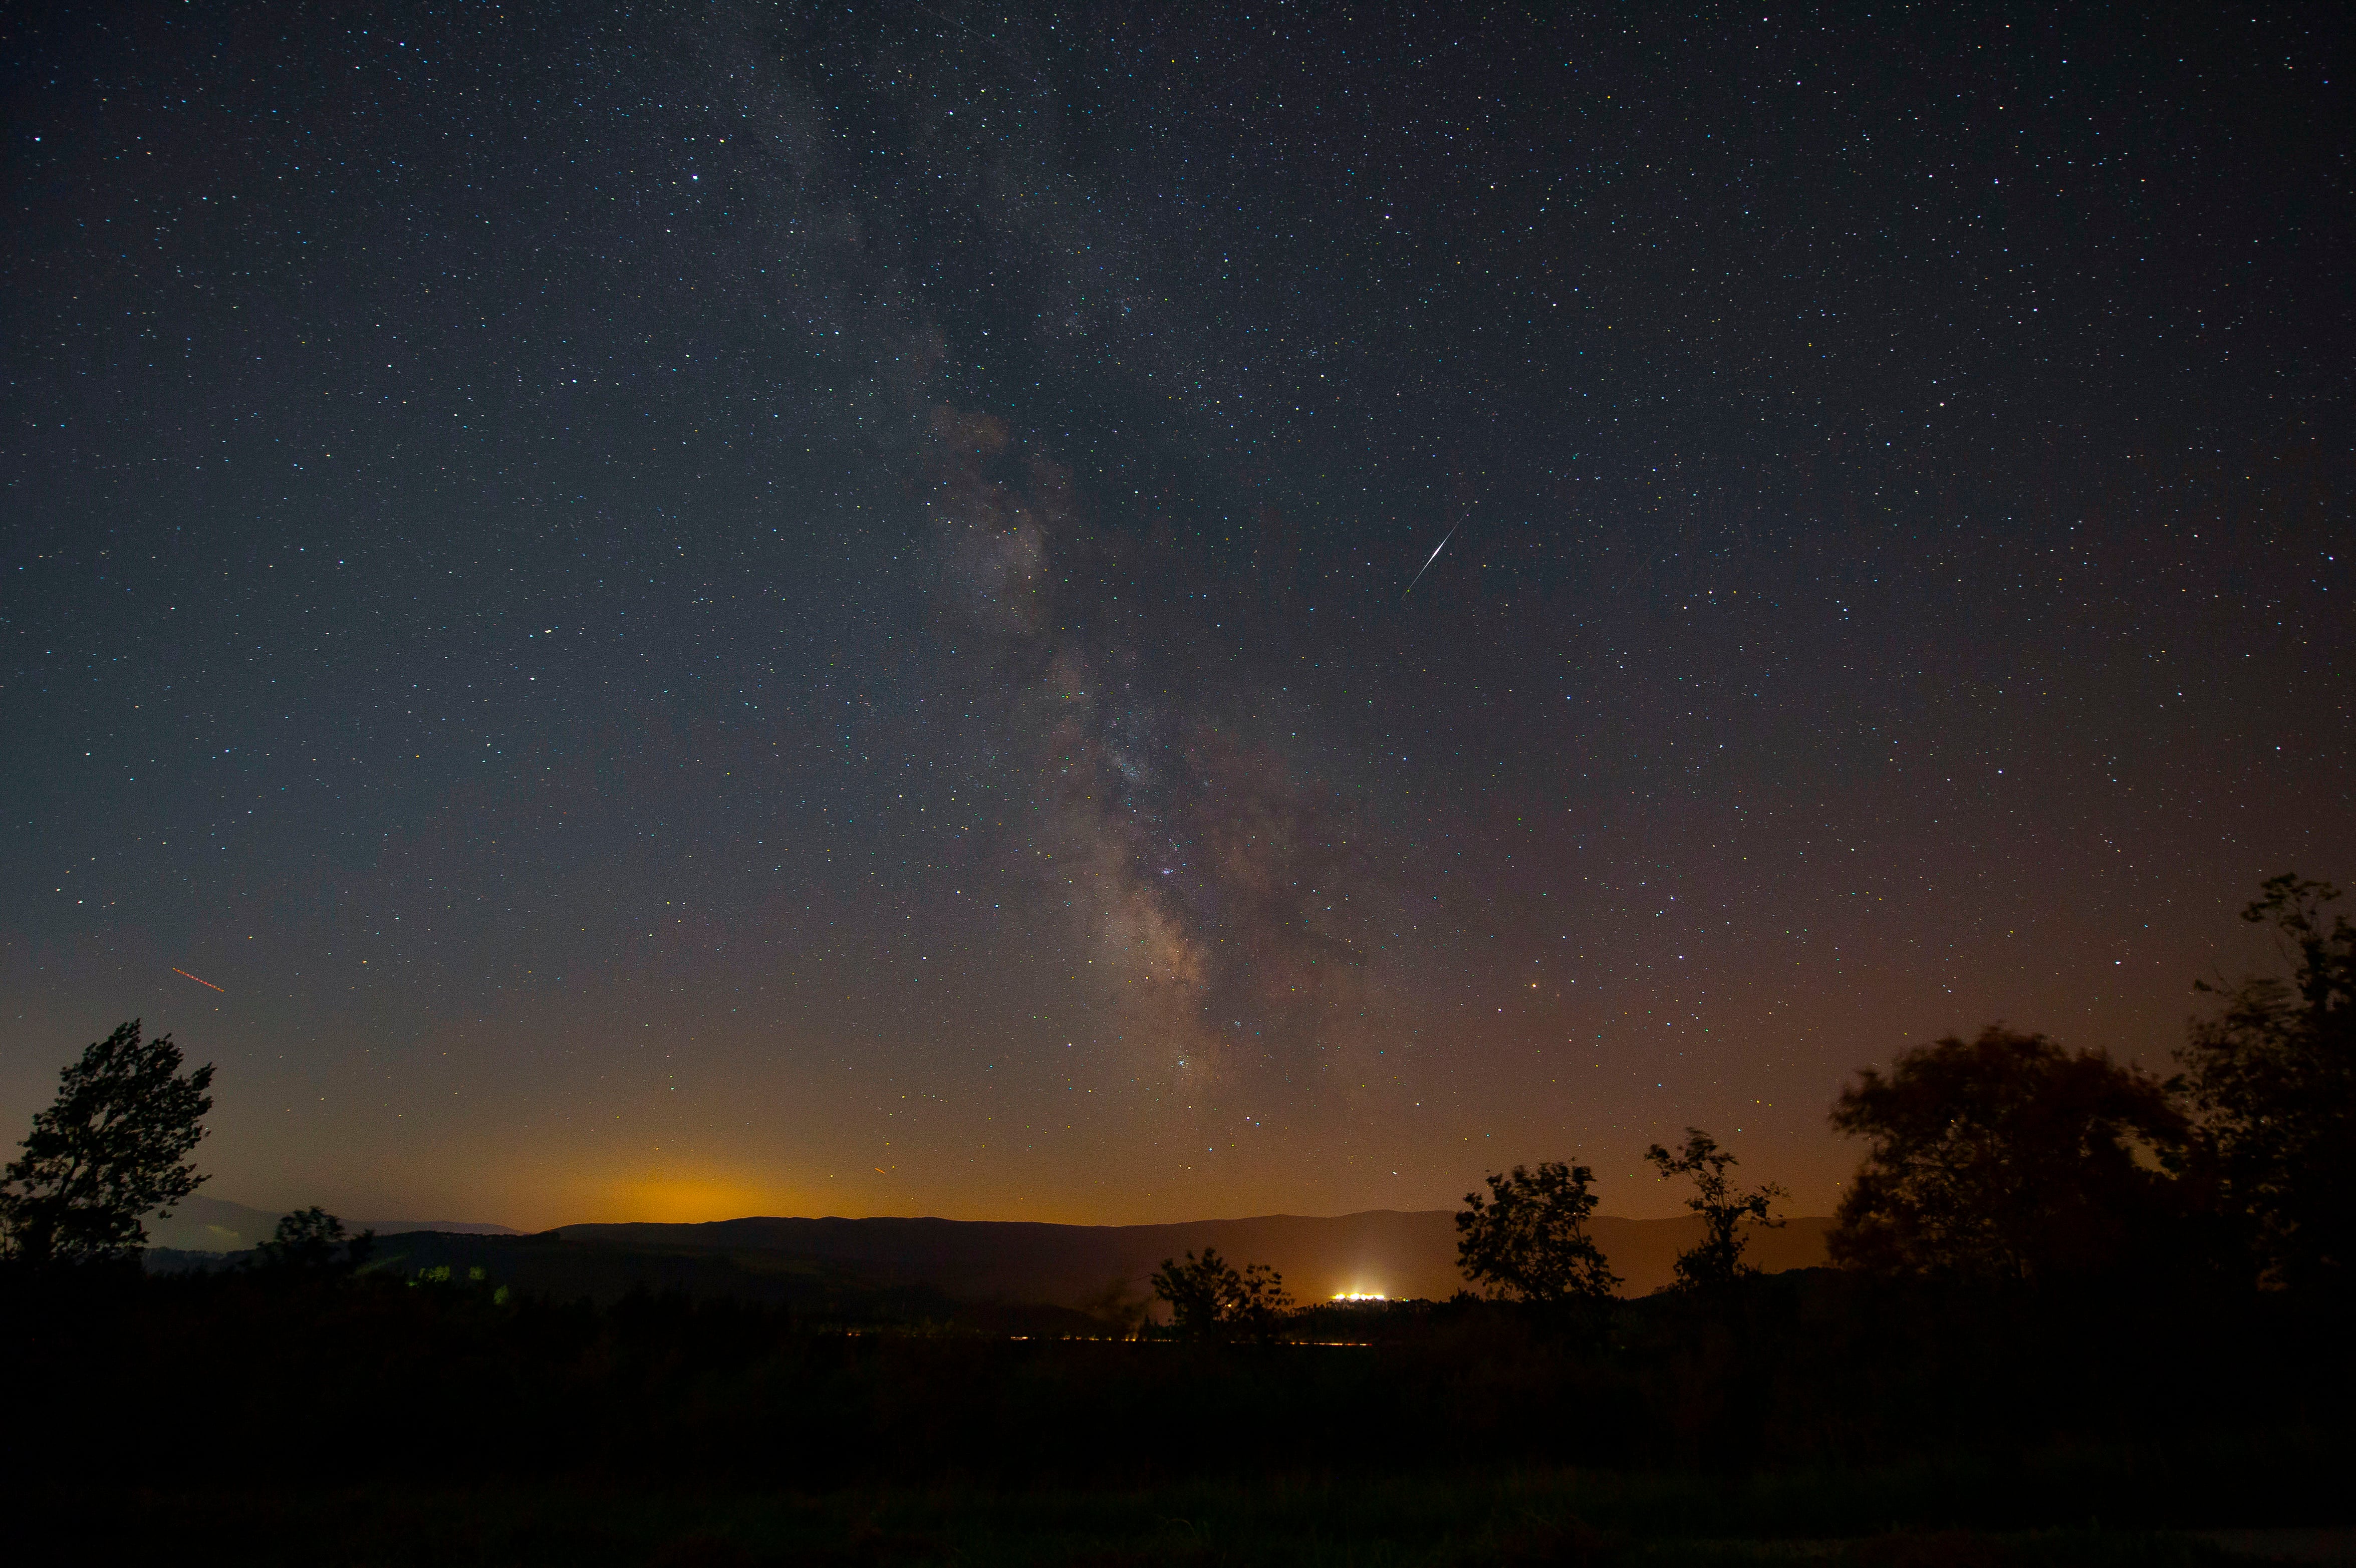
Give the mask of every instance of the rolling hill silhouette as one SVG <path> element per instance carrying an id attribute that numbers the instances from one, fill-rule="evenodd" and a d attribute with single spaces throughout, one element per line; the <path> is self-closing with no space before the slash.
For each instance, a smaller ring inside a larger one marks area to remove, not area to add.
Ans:
<path id="1" fill-rule="evenodd" d="M 557 1298 L 615 1299 L 635 1288 L 783 1303 L 811 1311 L 925 1317 L 963 1307 L 1042 1307 L 1098 1313 L 1146 1297 L 1150 1275 L 1165 1259 L 1214 1247 L 1234 1264 L 1269 1263 L 1302 1304 L 1349 1294 L 1442 1299 L 1465 1287 L 1456 1265 L 1454 1212 L 1373 1210 L 1336 1217 L 1275 1216 L 1118 1227 L 913 1218 L 747 1218 L 696 1224 L 573 1224 L 530 1236 L 481 1222 L 357 1221 L 386 1239 L 379 1264 L 406 1273 L 423 1268 L 481 1269 L 489 1282 Z M 235 1262 L 268 1236 L 279 1215 L 218 1199 L 190 1197 L 169 1221 L 150 1220 L 150 1268 L 177 1269 Z M 1631 1296 L 1667 1285 L 1676 1254 L 1701 1239 L 1698 1218 L 1645 1220 L 1597 1217 L 1590 1227 Z M 1828 1218 L 1798 1218 L 1781 1230 L 1750 1231 L 1750 1260 L 1769 1273 L 1825 1263 Z"/>
<path id="2" fill-rule="evenodd" d="M 196 1253 L 231 1253 L 250 1250 L 272 1236 L 283 1211 L 267 1210 L 196 1194 L 179 1202 L 169 1219 L 148 1214 L 144 1220 L 151 1247 Z M 346 1220 L 349 1230 L 373 1230 L 380 1236 L 423 1231 L 488 1235 L 518 1235 L 509 1227 L 476 1221 L 380 1219 Z"/>
<path id="3" fill-rule="evenodd" d="M 1044 1302 L 1076 1308 L 1144 1292 L 1147 1278 L 1163 1259 L 1212 1246 L 1234 1263 L 1264 1262 L 1277 1268 L 1296 1298 L 1305 1302 L 1349 1293 L 1440 1299 L 1465 1286 L 1456 1266 L 1454 1212 L 1374 1210 L 1328 1219 L 1283 1215 L 1145 1226 L 1103 1227 L 924 1219 L 750 1218 L 698 1224 L 575 1224 L 552 1232 L 570 1242 L 646 1252 L 696 1253 L 799 1260 L 896 1283 L 928 1285 L 961 1301 Z M 1689 1216 L 1655 1221 L 1598 1217 L 1590 1229 L 1631 1295 L 1646 1294 L 1670 1283 L 1675 1255 L 1701 1239 L 1701 1221 Z M 1824 1263 L 1828 1218 L 1800 1218 L 1780 1230 L 1752 1230 L 1749 1257 L 1769 1273 Z"/>

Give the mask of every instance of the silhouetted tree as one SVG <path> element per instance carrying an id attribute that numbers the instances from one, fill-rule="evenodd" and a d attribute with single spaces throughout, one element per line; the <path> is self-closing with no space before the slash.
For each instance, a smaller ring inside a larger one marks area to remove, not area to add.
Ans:
<path id="1" fill-rule="evenodd" d="M 1171 1305 L 1173 1327 L 1188 1337 L 1212 1338 L 1240 1329 L 1266 1341 L 1293 1304 L 1278 1272 L 1266 1264 L 1250 1264 L 1240 1274 L 1211 1248 L 1205 1248 L 1199 1260 L 1190 1250 L 1183 1264 L 1168 1258 L 1151 1280 L 1154 1296 Z"/>
<path id="2" fill-rule="evenodd" d="M 2244 920 L 2275 927 L 2291 976 L 2251 975 L 2233 984 L 2196 983 L 2196 989 L 2222 998 L 2215 1015 L 2191 1022 L 2177 1082 L 2214 1144 L 2223 1204 L 2246 1222 L 2262 1274 L 2276 1283 L 2300 1286 L 2330 1279 L 2346 1284 L 2356 1266 L 2356 930 L 2342 914 L 2326 922 L 2324 908 L 2340 897 L 2333 886 L 2286 874 L 2262 884 L 2262 896 L 2242 911 Z"/>
<path id="3" fill-rule="evenodd" d="M 365 1230 L 356 1236 L 348 1235 L 341 1219 L 316 1206 L 289 1213 L 279 1219 L 272 1239 L 258 1245 L 259 1262 L 266 1268 L 315 1273 L 350 1273 L 365 1265 L 374 1250 L 374 1230 Z"/>
<path id="4" fill-rule="evenodd" d="M 205 1179 L 185 1158 L 206 1134 L 200 1120 L 213 1107 L 208 1090 L 215 1069 L 209 1064 L 181 1076 L 182 1054 L 167 1036 L 142 1044 L 140 1020 L 132 1020 L 87 1047 L 79 1061 L 62 1069 L 59 1092 L 52 1107 L 37 1113 L 21 1155 L 0 1174 L 0 1222 L 9 1254 L 30 1262 L 75 1262 L 131 1255 L 147 1241 L 141 1217 L 155 1210 L 166 1217 Z"/>
<path id="5" fill-rule="evenodd" d="M 1256 1263 L 1247 1265 L 1241 1275 L 1242 1297 L 1235 1322 L 1243 1330 L 1263 1343 L 1272 1339 L 1277 1329 L 1295 1305 L 1278 1272 L 1272 1266 Z"/>
<path id="6" fill-rule="evenodd" d="M 1620 1283 L 1585 1228 L 1600 1200 L 1589 1189 L 1594 1175 L 1589 1166 L 1546 1161 L 1533 1172 L 1518 1165 L 1507 1175 L 1488 1175 L 1489 1197 L 1472 1192 L 1456 1218 L 1460 1267 L 1465 1277 L 1497 1296 L 1539 1303 L 1607 1299 Z"/>
<path id="7" fill-rule="evenodd" d="M 1167 1258 L 1150 1281 L 1153 1296 L 1170 1305 L 1173 1326 L 1180 1334 L 1206 1338 L 1215 1333 L 1225 1305 L 1241 1287 L 1235 1271 L 1217 1256 L 1215 1249 L 1206 1248 L 1199 1261 L 1190 1249 L 1183 1264 Z"/>
<path id="8" fill-rule="evenodd" d="M 1740 1230 L 1744 1220 L 1767 1228 L 1781 1228 L 1784 1221 L 1771 1217 L 1772 1203 L 1789 1195 L 1779 1185 L 1769 1183 L 1748 1193 L 1736 1193 L 1726 1172 L 1738 1162 L 1702 1130 L 1690 1127 L 1683 1151 L 1674 1154 L 1657 1143 L 1649 1147 L 1645 1155 L 1665 1178 L 1691 1176 L 1697 1189 L 1687 1207 L 1704 1219 L 1705 1231 L 1703 1242 L 1679 1254 L 1673 1268 L 1677 1287 L 1694 1291 L 1722 1287 L 1743 1274 L 1759 1272 L 1742 1259 L 1746 1240 Z"/>
<path id="9" fill-rule="evenodd" d="M 1828 1245 L 1835 1262 L 1876 1272 L 2033 1280 L 2151 1262 L 2178 1243 L 2185 1195 L 2172 1174 L 2183 1161 L 2190 1128 L 2158 1080 L 2099 1051 L 2068 1052 L 2042 1035 L 2015 1033 L 1995 1024 L 1969 1042 L 1952 1036 L 1901 1054 L 1887 1075 L 1866 1068 L 1837 1101 L 1830 1118 L 1837 1131 L 1871 1140 L 1867 1157 L 1838 1208 Z"/>

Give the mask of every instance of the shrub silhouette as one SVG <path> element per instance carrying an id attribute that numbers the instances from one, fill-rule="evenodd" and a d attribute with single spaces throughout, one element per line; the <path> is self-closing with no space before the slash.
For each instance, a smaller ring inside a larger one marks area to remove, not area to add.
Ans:
<path id="1" fill-rule="evenodd" d="M 1217 1339 L 1239 1329 L 1263 1340 L 1271 1337 L 1280 1320 L 1294 1305 L 1277 1271 L 1265 1264 L 1251 1264 L 1239 1273 L 1212 1249 L 1206 1247 L 1199 1259 L 1190 1251 L 1183 1264 L 1168 1258 L 1151 1278 L 1152 1295 L 1172 1306 L 1173 1328 L 1183 1337 Z"/>

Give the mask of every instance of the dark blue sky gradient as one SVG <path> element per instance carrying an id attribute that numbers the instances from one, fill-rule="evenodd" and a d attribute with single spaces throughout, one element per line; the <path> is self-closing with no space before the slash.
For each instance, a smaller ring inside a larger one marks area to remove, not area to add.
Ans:
<path id="1" fill-rule="evenodd" d="M 860 7 L 50 6 L 5 23 L 6 420 L 0 426 L 0 1122 L 21 1125 L 80 1045 L 134 1015 L 220 1066 L 209 1192 L 250 1202 L 547 1223 L 768 1211 L 1120 1220 L 1443 1206 L 1510 1161 L 1584 1156 L 1615 1213 L 1674 1210 L 1638 1155 L 1696 1122 L 1822 1212 L 1852 1161 L 1823 1114 L 1847 1070 L 1996 1018 L 2165 1065 L 2201 972 L 2257 958 L 2233 914 L 2276 871 L 2353 879 L 2350 128 L 2337 9 L 2063 15 L 2004 8 L 1500 14 L 886 4 Z"/>

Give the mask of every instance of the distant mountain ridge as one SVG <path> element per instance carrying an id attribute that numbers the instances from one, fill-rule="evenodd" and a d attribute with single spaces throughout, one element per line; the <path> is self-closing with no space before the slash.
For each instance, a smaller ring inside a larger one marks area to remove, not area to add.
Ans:
<path id="1" fill-rule="evenodd" d="M 170 1219 L 145 1216 L 145 1223 L 150 1246 L 183 1251 L 226 1253 L 248 1250 L 271 1238 L 284 1211 L 268 1211 L 198 1194 L 179 1202 Z M 345 1219 L 346 1228 L 354 1232 L 373 1229 L 380 1236 L 423 1231 L 490 1235 L 517 1235 L 512 1228 L 479 1221 Z"/>
<path id="2" fill-rule="evenodd" d="M 700 1292 L 761 1276 L 862 1281 L 877 1289 L 927 1290 L 973 1304 L 1040 1304 L 1088 1311 L 1145 1295 L 1150 1276 L 1164 1259 L 1214 1248 L 1237 1266 L 1258 1262 L 1278 1269 L 1294 1297 L 1305 1303 L 1347 1294 L 1441 1299 L 1466 1286 L 1457 1268 L 1454 1210 L 1369 1210 L 1331 1218 L 1286 1215 L 1115 1227 L 916 1218 L 753 1217 L 694 1224 L 573 1224 L 527 1239 L 511 1228 L 477 1221 L 346 1220 L 349 1230 L 374 1230 L 379 1235 L 530 1240 L 531 1250 L 461 1248 L 466 1261 L 527 1268 L 516 1283 L 583 1285 L 602 1295 L 638 1279 Z M 1669 1284 L 1676 1255 L 1701 1240 L 1700 1219 L 1687 1216 L 1649 1221 L 1598 1216 L 1590 1229 L 1631 1296 Z M 222 1255 L 244 1252 L 271 1236 L 280 1214 L 198 1195 L 178 1205 L 172 1219 L 147 1219 L 150 1246 L 162 1252 Z M 1802 1217 L 1779 1229 L 1749 1230 L 1749 1260 L 1768 1273 L 1825 1264 L 1829 1218 Z"/>
<path id="3" fill-rule="evenodd" d="M 694 1224 L 575 1224 L 552 1232 L 568 1241 L 630 1250 L 787 1258 L 854 1269 L 871 1277 L 928 1285 L 968 1301 L 1038 1302 L 1085 1308 L 1121 1295 L 1138 1296 L 1163 1259 L 1214 1247 L 1233 1263 L 1264 1262 L 1279 1270 L 1295 1298 L 1307 1302 L 1350 1293 L 1440 1299 L 1465 1286 L 1456 1265 L 1455 1212 L 1375 1210 L 1328 1218 L 1281 1215 L 1145 1226 L 1105 1227 L 929 1219 L 751 1218 Z M 1675 1257 L 1701 1240 L 1701 1220 L 1687 1216 L 1654 1221 L 1597 1217 L 1590 1229 L 1630 1294 L 1643 1294 L 1671 1283 Z M 1776 1229 L 1749 1231 L 1750 1260 L 1768 1273 L 1825 1264 L 1829 1218 L 1805 1216 Z"/>

